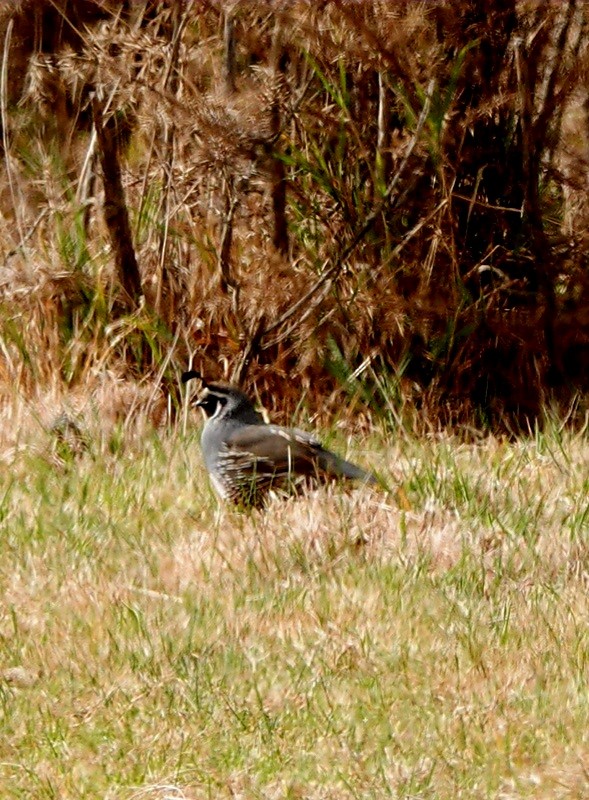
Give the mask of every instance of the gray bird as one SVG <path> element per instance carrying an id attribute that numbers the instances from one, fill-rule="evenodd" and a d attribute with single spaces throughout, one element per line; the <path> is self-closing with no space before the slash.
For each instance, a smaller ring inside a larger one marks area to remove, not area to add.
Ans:
<path id="1" fill-rule="evenodd" d="M 221 498 L 243 506 L 258 506 L 262 504 L 270 488 L 292 485 L 301 476 L 323 480 L 343 478 L 357 480 L 367 484 L 378 484 L 374 476 L 323 447 L 315 437 L 297 428 L 288 428 L 266 423 L 246 394 L 234 386 L 206 382 L 198 372 L 191 370 L 182 374 L 182 382 L 198 377 L 204 385 L 204 391 L 194 404 L 202 409 L 206 419 L 201 438 L 203 457 L 212 485 Z"/>

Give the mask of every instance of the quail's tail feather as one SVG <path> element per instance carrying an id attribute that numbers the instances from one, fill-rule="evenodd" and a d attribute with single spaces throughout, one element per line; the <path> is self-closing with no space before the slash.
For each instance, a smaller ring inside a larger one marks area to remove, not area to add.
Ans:
<path id="1" fill-rule="evenodd" d="M 372 485 L 378 485 L 376 477 L 355 464 L 346 460 L 327 450 L 323 449 L 319 455 L 318 462 L 320 468 L 329 475 L 355 480 Z"/>

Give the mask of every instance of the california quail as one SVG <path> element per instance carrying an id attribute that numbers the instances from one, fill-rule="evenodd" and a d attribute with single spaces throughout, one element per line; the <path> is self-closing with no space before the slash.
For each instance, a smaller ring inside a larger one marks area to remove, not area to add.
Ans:
<path id="1" fill-rule="evenodd" d="M 315 477 L 319 479 L 339 478 L 354 479 L 370 484 L 378 483 L 374 476 L 323 447 L 315 437 L 297 428 L 288 428 L 266 423 L 245 393 L 235 387 L 217 383 L 207 383 L 198 372 L 192 370 L 182 374 L 182 382 L 198 377 L 204 383 L 204 392 L 194 404 L 203 410 L 206 419 L 201 438 L 203 457 L 212 485 L 221 498 L 245 506 L 260 506 L 271 487 L 283 486 L 299 476 Z"/>

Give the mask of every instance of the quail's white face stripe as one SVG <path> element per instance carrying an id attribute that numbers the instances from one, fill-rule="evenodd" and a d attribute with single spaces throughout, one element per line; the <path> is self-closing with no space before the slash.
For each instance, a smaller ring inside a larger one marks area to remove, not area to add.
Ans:
<path id="1" fill-rule="evenodd" d="M 213 415 L 209 418 L 213 420 L 219 417 L 223 410 L 223 403 L 219 402 L 218 402 L 215 410 Z"/>

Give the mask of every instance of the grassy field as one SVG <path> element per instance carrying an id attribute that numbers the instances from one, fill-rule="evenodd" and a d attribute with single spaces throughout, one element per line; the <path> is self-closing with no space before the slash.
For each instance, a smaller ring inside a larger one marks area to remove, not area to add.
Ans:
<path id="1" fill-rule="evenodd" d="M 0 796 L 8 798 L 155 798 L 576 798 L 587 797 L 589 627 L 587 623 L 589 448 L 585 437 L 557 429 L 513 444 L 490 438 L 466 445 L 447 437 L 414 438 L 405 433 L 350 437 L 349 456 L 382 472 L 394 489 L 390 492 L 330 487 L 303 499 L 272 503 L 266 512 L 242 516 L 218 506 L 209 489 L 200 459 L 196 419 L 184 430 L 158 432 L 128 424 L 117 429 L 89 426 L 87 450 L 75 458 L 56 451 L 51 435 L 17 402 L 3 414 L 0 491 L 0 584 L 0 699 L 1 703 Z M 333 437 L 343 452 L 348 442 L 340 429 Z"/>

